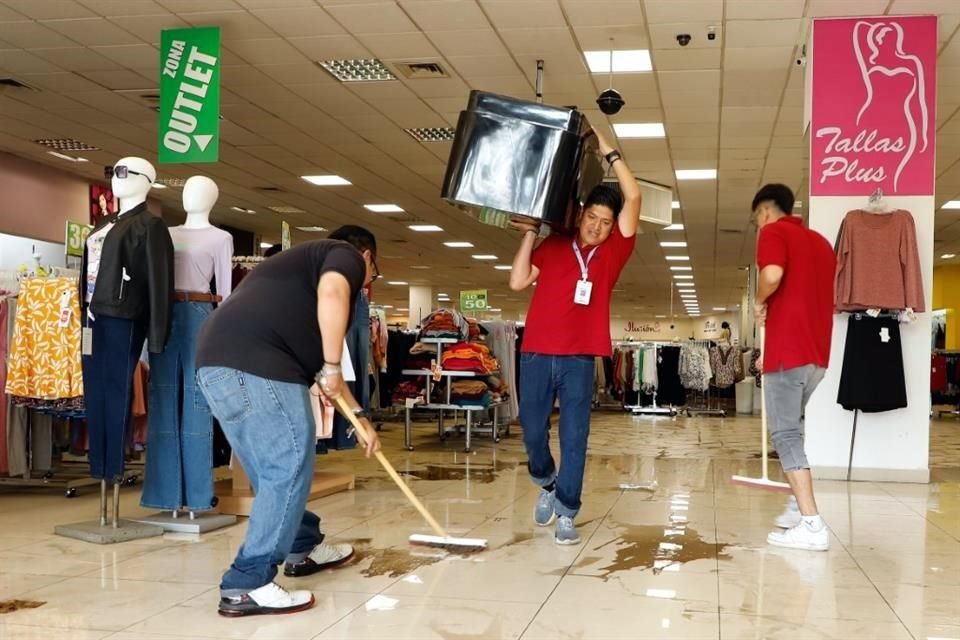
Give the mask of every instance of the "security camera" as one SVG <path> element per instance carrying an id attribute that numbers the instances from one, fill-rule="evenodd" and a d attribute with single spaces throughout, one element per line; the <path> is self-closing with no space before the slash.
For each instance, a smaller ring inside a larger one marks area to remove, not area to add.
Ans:
<path id="1" fill-rule="evenodd" d="M 620 93 L 613 89 L 609 89 L 602 92 L 599 96 L 596 101 L 601 111 L 607 115 L 613 115 L 619 112 L 625 104 L 625 102 Z"/>
<path id="2" fill-rule="evenodd" d="M 685 47 L 691 42 L 692 38 L 690 34 L 683 33 L 677 35 L 676 38 L 677 41 L 680 46 Z"/>
<path id="3" fill-rule="evenodd" d="M 707 39 L 710 41 L 715 41 L 717 37 L 716 28 L 715 26 L 709 26 L 707 32 Z"/>

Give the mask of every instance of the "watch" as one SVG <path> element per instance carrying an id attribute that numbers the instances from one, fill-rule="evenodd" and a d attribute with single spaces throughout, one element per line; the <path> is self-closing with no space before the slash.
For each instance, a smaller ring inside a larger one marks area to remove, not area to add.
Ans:
<path id="1" fill-rule="evenodd" d="M 606 161 L 611 165 L 618 160 L 622 159 L 621 153 L 617 150 L 613 150 L 605 156 Z"/>

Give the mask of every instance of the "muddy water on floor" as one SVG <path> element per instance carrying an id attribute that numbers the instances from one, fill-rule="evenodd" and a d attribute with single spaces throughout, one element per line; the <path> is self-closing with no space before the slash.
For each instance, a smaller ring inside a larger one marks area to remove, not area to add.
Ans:
<path id="1" fill-rule="evenodd" d="M 39 601 L 19 600 L 8 600 L 4 601 L 0 601 L 0 614 L 6 614 L 21 610 L 38 608 L 46 604 L 46 602 Z"/>
<path id="2" fill-rule="evenodd" d="M 731 558 L 725 551 L 728 544 L 705 541 L 697 531 L 689 527 L 679 526 L 672 529 L 663 525 L 626 525 L 614 524 L 619 534 L 617 538 L 590 551 L 598 551 L 610 545 L 616 546 L 616 554 L 612 562 L 600 568 L 601 577 L 605 579 L 616 573 L 635 569 L 640 570 L 652 569 L 655 574 L 659 574 L 669 566 L 705 559 L 714 560 Z M 585 557 L 580 566 L 592 564 L 599 558 Z"/>
<path id="3" fill-rule="evenodd" d="M 494 482 L 501 472 L 516 470 L 518 462 L 502 462 L 496 461 L 491 464 L 448 464 L 444 463 L 426 464 L 424 469 L 400 471 L 401 475 L 428 481 L 441 481 L 450 480 L 454 481 L 469 480 L 486 484 Z"/>

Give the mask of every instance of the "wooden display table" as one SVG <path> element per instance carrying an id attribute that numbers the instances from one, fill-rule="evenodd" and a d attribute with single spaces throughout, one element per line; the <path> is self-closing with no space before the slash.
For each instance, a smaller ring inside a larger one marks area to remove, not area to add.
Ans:
<path id="1" fill-rule="evenodd" d="M 254 495 L 248 477 L 237 459 L 232 457 L 232 478 L 219 481 L 215 483 L 215 494 L 218 499 L 217 509 L 221 513 L 242 516 L 250 516 L 254 499 Z M 315 472 L 308 501 L 317 499 L 343 491 L 355 489 L 355 475 L 350 473 L 328 472 Z"/>

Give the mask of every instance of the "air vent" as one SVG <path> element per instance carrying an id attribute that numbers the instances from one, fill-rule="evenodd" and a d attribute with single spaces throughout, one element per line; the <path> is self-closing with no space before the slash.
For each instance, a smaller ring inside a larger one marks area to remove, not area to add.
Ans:
<path id="1" fill-rule="evenodd" d="M 19 81 L 13 78 L 9 77 L 0 77 L 0 89 L 5 88 L 26 89 L 35 90 L 34 88 Z"/>
<path id="2" fill-rule="evenodd" d="M 268 192 L 282 192 L 282 189 L 279 188 L 274 186 L 267 186 L 263 187 L 257 187 L 255 188 L 259 191 Z"/>
<path id="3" fill-rule="evenodd" d="M 35 139 L 34 142 L 39 145 L 58 151 L 94 151 L 100 148 L 71 138 L 58 138 L 56 139 Z"/>
<path id="4" fill-rule="evenodd" d="M 407 240 L 401 239 L 393 239 L 388 241 L 389 242 L 395 244 L 407 244 L 408 242 Z"/>
<path id="5" fill-rule="evenodd" d="M 452 128 L 445 127 L 441 128 L 431 127 L 429 128 L 412 128 L 404 129 L 407 133 L 420 142 L 425 143 L 454 141 L 456 130 Z"/>
<path id="6" fill-rule="evenodd" d="M 266 208 L 278 214 L 302 214 L 307 212 L 294 206 L 280 205 L 282 206 L 270 206 Z"/>
<path id="7" fill-rule="evenodd" d="M 410 80 L 448 78 L 449 76 L 443 67 L 438 62 L 402 62 L 394 64 L 398 72 L 406 78 Z"/>
<path id="8" fill-rule="evenodd" d="M 370 59 L 348 59 L 320 61 L 316 63 L 341 82 L 371 82 L 396 80 L 396 78 L 380 60 L 372 58 Z"/>
<path id="9" fill-rule="evenodd" d="M 738 229 L 720 229 L 719 231 L 720 233 L 729 234 L 742 234 L 744 230 Z"/>

